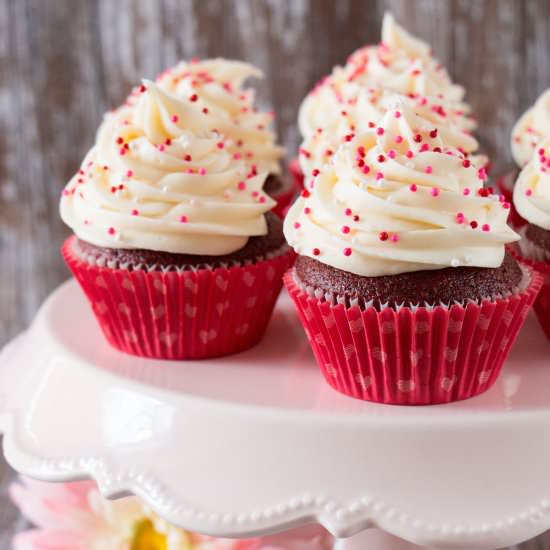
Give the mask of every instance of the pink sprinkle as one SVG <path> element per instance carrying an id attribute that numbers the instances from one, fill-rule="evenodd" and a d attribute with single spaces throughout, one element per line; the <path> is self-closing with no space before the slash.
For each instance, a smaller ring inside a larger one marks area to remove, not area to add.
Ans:
<path id="1" fill-rule="evenodd" d="M 385 132 L 383 128 L 379 127 L 380 128 L 377 128 L 376 133 L 379 137 L 380 136 L 384 135 Z"/>
<path id="2" fill-rule="evenodd" d="M 410 191 L 412 192 L 416 192 L 418 190 L 418 186 L 415 184 L 411 184 L 409 187 Z"/>
<path id="3" fill-rule="evenodd" d="M 307 207 L 305 207 L 304 210 L 304 214 L 308 215 L 309 214 L 311 213 L 311 208 Z"/>
<path id="4" fill-rule="evenodd" d="M 181 215 L 179 218 L 179 222 L 182 223 L 187 223 L 188 221 L 188 217 L 185 215 Z"/>
<path id="5" fill-rule="evenodd" d="M 113 228 L 115 227 L 109 227 L 107 231 L 109 235 L 114 235 L 116 232 L 117 231 Z"/>
<path id="6" fill-rule="evenodd" d="M 391 242 L 396 243 L 399 241 L 399 236 L 397 234 L 393 234 L 391 237 Z"/>
<path id="7" fill-rule="evenodd" d="M 299 229 L 301 226 L 302 225 L 298 222 L 294 222 L 293 226 L 295 229 Z"/>
<path id="8" fill-rule="evenodd" d="M 502 205 L 504 209 L 510 209 L 511 207 L 510 203 L 508 202 L 503 202 Z"/>
<path id="9" fill-rule="evenodd" d="M 137 209 L 133 209 L 131 212 L 132 217 L 133 216 L 137 216 L 139 215 L 139 211 Z"/>
<path id="10" fill-rule="evenodd" d="M 381 172 L 377 172 L 376 176 L 376 180 L 380 180 L 384 178 L 384 174 Z"/>
<path id="11" fill-rule="evenodd" d="M 403 142 L 404 140 L 403 136 L 399 135 L 397 135 L 394 139 L 395 143 L 399 144 Z"/>
<path id="12" fill-rule="evenodd" d="M 199 170 L 199 174 L 202 176 L 204 176 L 206 173 L 206 169 L 203 167 L 202 166 Z"/>
<path id="13" fill-rule="evenodd" d="M 259 203 L 262 204 L 266 202 L 266 200 L 265 196 L 260 196 L 258 200 Z"/>
<path id="14" fill-rule="evenodd" d="M 160 144 L 159 146 L 158 144 L 158 149 L 160 152 L 164 152 L 165 150 L 165 146 L 164 144 Z"/>
<path id="15" fill-rule="evenodd" d="M 531 189 L 527 189 L 525 192 L 525 195 L 529 197 L 532 196 L 533 192 Z"/>
<path id="16" fill-rule="evenodd" d="M 489 232 L 491 229 L 490 225 L 488 224 L 483 224 L 481 229 L 485 232 Z"/>
<path id="17" fill-rule="evenodd" d="M 367 165 L 366 165 L 362 167 L 362 170 L 363 174 L 368 174 L 370 171 L 370 167 Z"/>
<path id="18" fill-rule="evenodd" d="M 240 153 L 234 153 L 233 158 L 235 160 L 240 160 L 242 158 L 242 154 Z"/>
<path id="19" fill-rule="evenodd" d="M 388 151 L 388 155 L 391 159 L 395 159 L 396 157 L 396 151 L 392 149 Z"/>
<path id="20" fill-rule="evenodd" d="M 180 118 L 176 115 L 174 115 L 171 117 L 171 121 L 175 123 L 177 123 L 179 119 Z"/>
<path id="21" fill-rule="evenodd" d="M 461 212 L 460 212 L 456 214 L 456 219 L 457 223 L 461 224 L 465 222 L 465 215 Z"/>
<path id="22" fill-rule="evenodd" d="M 344 212 L 346 216 L 350 216 L 352 215 L 352 211 L 350 207 L 346 208 Z"/>
<path id="23" fill-rule="evenodd" d="M 133 176 L 133 172 L 132 170 L 128 170 L 127 173 L 127 177 L 131 178 Z"/>
<path id="24" fill-rule="evenodd" d="M 396 119 L 397 118 L 400 118 L 402 116 L 400 111 L 396 111 L 394 115 Z"/>
<path id="25" fill-rule="evenodd" d="M 465 188 L 463 191 L 463 195 L 466 196 L 470 195 L 471 192 L 469 188 Z"/>
<path id="26" fill-rule="evenodd" d="M 224 148 L 224 144 L 223 142 L 219 142 L 218 141 L 217 146 L 219 149 L 223 149 Z"/>
<path id="27" fill-rule="evenodd" d="M 406 153 L 406 157 L 410 159 L 413 158 L 414 154 L 411 150 L 408 150 Z"/>
<path id="28" fill-rule="evenodd" d="M 425 172 L 428 174 L 430 174 L 434 171 L 433 170 L 432 166 L 428 166 L 425 168 Z"/>
<path id="29" fill-rule="evenodd" d="M 246 183 L 244 181 L 240 181 L 237 186 L 238 190 L 243 191 L 246 189 Z"/>
<path id="30" fill-rule="evenodd" d="M 259 196 L 259 192 L 258 191 L 254 191 L 250 194 L 253 195 L 251 196 L 255 198 Z"/>
<path id="31" fill-rule="evenodd" d="M 434 197 L 438 197 L 440 194 L 440 189 L 436 187 L 435 187 L 431 189 L 431 195 Z"/>
<path id="32" fill-rule="evenodd" d="M 350 232 L 350 227 L 346 225 L 343 225 L 341 229 L 342 233 L 347 234 L 351 233 Z"/>
<path id="33" fill-rule="evenodd" d="M 343 249 L 343 255 L 349 257 L 352 253 L 352 249 L 348 247 L 347 247 Z"/>

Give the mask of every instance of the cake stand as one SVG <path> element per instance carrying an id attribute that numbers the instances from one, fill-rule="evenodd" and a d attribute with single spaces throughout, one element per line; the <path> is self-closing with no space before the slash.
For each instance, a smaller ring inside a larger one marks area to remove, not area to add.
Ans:
<path id="1" fill-rule="evenodd" d="M 415 408 L 378 405 L 347 398 L 329 388 L 318 371 L 288 296 L 282 295 L 265 340 L 253 350 L 227 358 L 197 362 L 172 362 L 141 359 L 117 352 L 105 342 L 76 283 L 69 281 L 56 290 L 43 306 L 29 330 L 10 343 L 0 355 L 0 429 L 4 434 L 4 449 L 8 462 L 23 475 L 50 481 L 95 479 L 106 498 L 137 494 L 167 521 L 191 530 L 222 537 L 245 537 L 272 533 L 315 520 L 340 539 L 337 548 L 405 548 L 411 544 L 382 536 L 373 526 L 406 541 L 431 548 L 498 548 L 527 540 L 550 528 L 550 348 L 534 318 L 529 318 L 499 381 L 488 393 L 467 401 L 441 406 Z"/>

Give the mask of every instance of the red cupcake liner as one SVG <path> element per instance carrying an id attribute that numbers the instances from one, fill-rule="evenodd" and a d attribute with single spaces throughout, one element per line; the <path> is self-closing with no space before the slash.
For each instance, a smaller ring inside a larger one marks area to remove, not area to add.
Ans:
<path id="1" fill-rule="evenodd" d="M 298 158 L 295 158 L 290 161 L 289 166 L 289 171 L 293 179 L 294 185 L 296 189 L 301 190 L 304 188 L 304 175 L 300 167 Z"/>
<path id="2" fill-rule="evenodd" d="M 497 179 L 496 183 L 499 193 L 503 195 L 505 199 L 510 205 L 510 210 L 508 220 L 509 224 L 516 228 L 519 228 L 523 226 L 527 223 L 520 215 L 515 208 L 513 200 L 513 193 L 515 182 L 519 173 L 518 169 L 513 169 L 508 172 Z"/>
<path id="3" fill-rule="evenodd" d="M 316 359 L 327 382 L 335 389 L 351 397 L 380 403 L 404 405 L 424 405 L 446 403 L 470 398 L 488 390 L 495 382 L 532 304 L 542 285 L 542 276 L 525 267 L 526 288 L 507 298 L 462 305 L 391 309 L 386 307 L 381 312 L 372 307 L 362 311 L 358 306 L 348 307 L 323 301 L 300 287 L 295 280 L 294 270 L 290 270 L 284 277 L 285 285 L 295 305 Z"/>
<path id="4" fill-rule="evenodd" d="M 534 303 L 533 308 L 536 314 L 540 324 L 546 336 L 550 341 L 550 262 L 532 260 L 524 256 L 519 248 L 511 246 L 508 250 L 522 263 L 537 271 L 543 278 L 543 284 L 540 292 Z"/>
<path id="5" fill-rule="evenodd" d="M 273 198 L 277 203 L 272 211 L 278 216 L 282 219 L 285 217 L 289 207 L 298 191 L 293 185 L 292 189 L 274 197 Z"/>
<path id="6" fill-rule="evenodd" d="M 222 356 L 239 352 L 254 346 L 263 336 L 282 286 L 282 275 L 293 263 L 294 253 L 286 249 L 280 254 L 253 264 L 224 268 L 178 271 L 132 270 L 94 265 L 78 257 L 73 248 L 74 237 L 69 237 L 62 246 L 62 255 L 87 297 L 102 330 L 110 344 L 121 351 L 134 355 L 162 359 L 198 359 Z"/>

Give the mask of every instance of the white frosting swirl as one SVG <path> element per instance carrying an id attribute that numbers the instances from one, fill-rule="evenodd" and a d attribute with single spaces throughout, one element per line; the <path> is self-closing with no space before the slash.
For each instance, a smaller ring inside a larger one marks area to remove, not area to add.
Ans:
<path id="1" fill-rule="evenodd" d="M 464 89 L 460 86 L 453 83 L 444 67 L 432 57 L 429 46 L 411 35 L 397 24 L 390 13 L 386 13 L 382 24 L 382 42 L 377 46 L 366 46 L 353 53 L 349 58 L 345 66 L 336 66 L 330 75 L 324 79 L 305 99 L 300 109 L 299 118 L 299 128 L 304 138 L 327 125 L 327 118 L 340 117 L 340 112 L 355 102 L 360 88 L 381 88 L 409 96 L 423 103 L 427 103 L 434 113 L 465 130 L 475 129 L 475 122 L 467 116 L 471 109 L 467 104 L 463 103 Z"/>
<path id="2" fill-rule="evenodd" d="M 530 161 L 523 169 L 520 174 L 514 189 L 514 204 L 519 214 L 530 223 L 546 230 L 550 230 L 550 136 L 538 144 L 537 148 Z"/>
<path id="3" fill-rule="evenodd" d="M 404 100 L 393 109 L 388 110 L 375 129 L 341 146 L 330 164 L 324 167 L 313 184 L 291 208 L 286 218 L 284 228 L 286 238 L 297 252 L 337 268 L 362 276 L 380 276 L 414 271 L 461 266 L 499 267 L 502 263 L 506 243 L 517 240 L 518 236 L 506 224 L 509 206 L 483 188 L 485 169 L 478 169 L 460 150 L 447 145 L 448 129 L 444 126 L 437 127 L 414 113 Z"/>
<path id="4" fill-rule="evenodd" d="M 535 104 L 524 113 L 516 123 L 512 131 L 511 142 L 511 146 L 513 157 L 517 165 L 522 167 L 529 162 L 538 143 L 543 139 L 550 136 L 550 89 L 548 89 L 538 98 Z"/>
<path id="5" fill-rule="evenodd" d="M 242 87 L 247 78 L 262 78 L 263 74 L 260 70 L 247 63 L 216 58 L 199 61 L 183 62 L 164 72 L 156 79 L 159 87 L 187 102 L 189 107 L 200 119 L 202 128 L 218 131 L 226 136 L 228 151 L 245 159 L 247 163 L 256 165 L 259 172 L 280 173 L 280 160 L 284 153 L 284 149 L 276 144 L 275 135 L 270 129 L 274 113 L 258 111 L 255 106 L 255 90 Z"/>
<path id="6" fill-rule="evenodd" d="M 267 173 L 259 174 L 227 150 L 225 136 L 204 130 L 201 117 L 185 100 L 172 96 L 151 82 L 145 82 L 142 91 L 132 104 L 107 115 L 97 134 L 96 144 L 87 155 L 80 170 L 66 186 L 60 203 L 61 216 L 78 237 L 95 245 L 113 248 L 135 248 L 189 254 L 220 255 L 231 253 L 243 247 L 251 236 L 267 234 L 267 225 L 263 214 L 276 204 L 261 191 Z"/>
<path id="7" fill-rule="evenodd" d="M 314 109 L 320 111 L 313 116 L 324 126 L 319 126 L 315 131 L 307 135 L 301 145 L 299 159 L 302 172 L 307 176 L 327 163 L 340 145 L 354 135 L 369 131 L 394 102 L 397 94 L 384 88 L 370 88 L 353 82 L 344 84 L 342 91 L 342 99 L 339 103 L 330 85 L 317 92 L 325 97 L 325 101 L 311 101 L 312 95 L 304 102 L 301 112 L 311 115 Z M 446 126 L 446 144 L 455 147 L 463 147 L 468 154 L 478 150 L 478 142 L 457 124 L 457 117 L 447 113 L 439 103 L 433 103 L 425 97 L 400 97 L 418 114 L 436 126 Z M 486 157 L 479 157 L 476 162 L 479 166 L 487 162 Z M 327 106 L 332 102 L 332 108 Z"/>

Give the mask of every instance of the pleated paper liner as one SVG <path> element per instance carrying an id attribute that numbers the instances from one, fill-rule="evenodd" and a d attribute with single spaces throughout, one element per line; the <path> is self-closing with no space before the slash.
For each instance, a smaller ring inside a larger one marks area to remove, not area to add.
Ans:
<path id="1" fill-rule="evenodd" d="M 526 224 L 526 222 L 517 211 L 513 202 L 513 192 L 516 179 L 519 174 L 519 170 L 515 168 L 504 174 L 496 180 L 496 185 L 499 193 L 503 195 L 505 199 L 510 205 L 510 210 L 508 220 L 509 224 L 517 228 L 521 227 Z"/>
<path id="2" fill-rule="evenodd" d="M 110 344 L 121 351 L 138 356 L 165 359 L 198 359 L 223 356 L 245 350 L 256 344 L 264 334 L 282 285 L 282 276 L 294 262 L 294 253 L 286 248 L 269 258 L 253 264 L 224 268 L 172 271 L 115 269 L 94 265 L 78 257 L 73 248 L 74 237 L 70 237 L 61 248 L 64 259 L 85 293 L 102 330 Z"/>
<path id="3" fill-rule="evenodd" d="M 293 187 L 289 190 L 282 193 L 272 198 L 277 202 L 277 205 L 273 208 L 273 212 L 282 219 L 285 217 L 289 207 L 298 191 L 293 181 Z"/>
<path id="4" fill-rule="evenodd" d="M 550 253 L 531 243 L 524 237 L 514 246 L 510 246 L 510 251 L 519 261 L 540 273 L 543 278 L 543 286 L 534 304 L 533 308 L 536 314 L 540 324 L 549 340 L 550 340 Z M 524 233 L 520 228 L 520 234 Z"/>
<path id="5" fill-rule="evenodd" d="M 518 292 L 506 298 L 461 305 L 393 309 L 388 307 L 380 311 L 373 307 L 364 310 L 316 297 L 314 290 L 301 288 L 292 269 L 284 276 L 285 285 L 296 307 L 317 361 L 327 382 L 338 391 L 354 398 L 381 403 L 404 405 L 425 405 L 445 403 L 466 399 L 484 392 L 494 384 L 532 304 L 542 285 L 542 277 L 528 268 L 522 268 L 524 272 L 524 284 Z"/>
<path id="6" fill-rule="evenodd" d="M 293 158 L 289 163 L 289 171 L 293 179 L 294 185 L 298 190 L 302 190 L 304 187 L 304 175 L 300 167 L 298 158 Z"/>

